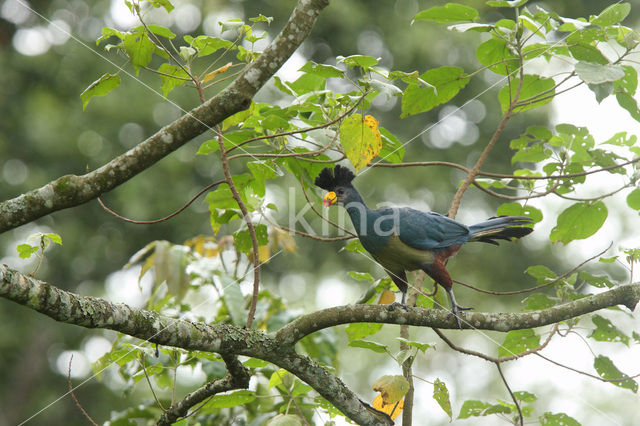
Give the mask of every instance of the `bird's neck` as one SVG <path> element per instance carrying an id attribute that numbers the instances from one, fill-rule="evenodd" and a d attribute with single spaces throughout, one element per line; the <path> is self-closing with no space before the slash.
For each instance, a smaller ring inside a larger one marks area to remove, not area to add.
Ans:
<path id="1" fill-rule="evenodd" d="M 367 220 L 366 216 L 370 210 L 366 205 L 359 193 L 354 191 L 344 205 L 345 208 L 350 217 L 354 227 L 357 234 L 360 235 L 363 228 L 367 226 L 366 220 Z"/>

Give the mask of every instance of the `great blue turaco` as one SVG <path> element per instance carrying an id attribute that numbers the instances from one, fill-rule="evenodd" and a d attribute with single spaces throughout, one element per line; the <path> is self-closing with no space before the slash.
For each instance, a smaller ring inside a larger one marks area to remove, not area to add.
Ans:
<path id="1" fill-rule="evenodd" d="M 362 245 L 387 272 L 402 294 L 402 305 L 404 305 L 408 286 L 406 271 L 422 270 L 447 291 L 451 304 L 451 311 L 460 329 L 461 327 L 459 311 L 468 309 L 457 304 L 452 289 L 452 280 L 445 266 L 447 260 L 457 252 L 464 243 L 476 241 L 498 245 L 498 240 L 513 240 L 527 235 L 533 231 L 530 218 L 518 216 L 506 216 L 494 217 L 482 222 L 468 226 L 446 216 L 433 212 L 425 212 L 406 207 L 398 208 L 369 209 L 356 189 L 351 183 L 355 176 L 348 168 L 336 164 L 333 171 L 329 168 L 324 168 L 315 180 L 315 185 L 328 191 L 322 202 L 327 207 L 336 203 L 343 205 L 351 219 L 356 232 Z"/>

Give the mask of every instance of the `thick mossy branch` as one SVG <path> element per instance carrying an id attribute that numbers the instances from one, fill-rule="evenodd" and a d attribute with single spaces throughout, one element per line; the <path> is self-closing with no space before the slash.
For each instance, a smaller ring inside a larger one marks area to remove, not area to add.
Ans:
<path id="1" fill-rule="evenodd" d="M 409 308 L 397 304 L 387 305 L 368 305 L 360 304 L 330 308 L 302 316 L 283 327 L 276 334 L 276 339 L 286 345 L 294 344 L 305 336 L 320 330 L 338 325 L 359 322 L 368 322 L 418 326 L 445 329 L 459 329 L 455 319 L 448 310 L 438 309 Z M 621 286 L 600 294 L 587 296 L 581 299 L 542 310 L 522 313 L 496 313 L 464 312 L 460 313 L 462 329 L 476 329 L 506 332 L 513 330 L 534 328 L 556 323 L 612 306 L 623 305 L 633 310 L 640 299 L 640 284 Z"/>
<path id="2" fill-rule="evenodd" d="M 249 387 L 250 373 L 235 356 L 223 355 L 228 374 L 223 378 L 209 382 L 200 388 L 188 394 L 179 402 L 173 405 L 163 413 L 157 423 L 158 426 L 166 426 L 174 424 L 176 421 L 187 416 L 191 408 L 204 401 L 208 398 L 219 393 L 237 389 L 245 389 Z"/>
<path id="3" fill-rule="evenodd" d="M 59 321 L 89 328 L 111 329 L 141 339 L 162 345 L 220 353 L 224 356 L 245 355 L 263 359 L 289 371 L 307 383 L 346 415 L 359 424 L 391 424 L 389 419 L 363 402 L 340 380 L 314 361 L 295 352 L 294 345 L 303 337 L 322 329 L 353 322 L 370 322 L 454 329 L 459 327 L 446 310 L 401 307 L 397 305 L 355 305 L 334 307 L 303 316 L 285 326 L 276 333 L 268 334 L 258 330 L 246 329 L 226 324 L 214 324 L 196 323 L 168 317 L 157 312 L 134 308 L 124 304 L 109 302 L 100 298 L 80 296 L 27 276 L 4 265 L 0 265 L 0 296 L 26 306 Z M 611 290 L 543 310 L 523 313 L 461 313 L 463 327 L 506 332 L 512 330 L 538 327 L 555 323 L 608 307 L 620 305 L 633 309 L 640 299 L 640 283 L 618 287 Z M 231 382 L 223 382 L 215 386 L 231 386 Z"/>
<path id="4" fill-rule="evenodd" d="M 230 116 L 249 107 L 253 97 L 294 52 L 307 37 L 314 25 L 318 15 L 328 4 L 328 0 L 301 0 L 294 10 L 289 20 L 280 33 L 258 58 L 246 67 L 234 82 L 217 95 L 160 130 L 140 144 L 96 170 L 81 176 L 67 175 L 59 178 L 37 189 L 30 191 L 10 200 L 0 203 L 0 233 L 30 222 L 53 212 L 82 204 L 93 199 L 125 182 Z"/>
<path id="5" fill-rule="evenodd" d="M 342 412 L 358 424 L 369 425 L 392 424 L 388 416 L 373 409 L 361 400 L 340 380 L 314 361 L 293 352 L 293 345 L 285 346 L 273 336 L 254 329 L 246 329 L 226 324 L 215 324 L 195 323 L 165 316 L 157 312 L 134 308 L 122 303 L 114 303 L 99 298 L 82 296 L 62 290 L 52 285 L 24 275 L 4 265 L 0 265 L 0 296 L 26 306 L 59 321 L 89 328 L 111 329 L 144 340 L 166 346 L 220 353 L 224 357 L 236 355 L 245 355 L 263 359 L 291 372 L 307 383 Z M 227 386 L 240 384 L 230 380 L 211 384 L 211 388 L 203 389 L 194 398 L 206 392 L 214 392 Z M 180 415 L 181 409 L 190 404 L 188 400 L 178 411 L 168 415 Z M 237 377 L 241 374 L 237 370 L 231 374 Z"/>

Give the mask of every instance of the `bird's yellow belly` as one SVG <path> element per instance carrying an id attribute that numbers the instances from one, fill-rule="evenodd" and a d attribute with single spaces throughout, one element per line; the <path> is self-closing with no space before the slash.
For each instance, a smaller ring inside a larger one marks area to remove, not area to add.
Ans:
<path id="1" fill-rule="evenodd" d="M 386 269 L 392 271 L 399 271 L 404 270 L 409 271 L 421 269 L 426 265 L 433 263 L 434 257 L 432 252 L 427 250 L 420 250 L 409 246 L 402 242 L 397 235 L 392 235 L 389 239 L 386 247 L 373 255 L 374 259 L 382 266 Z"/>

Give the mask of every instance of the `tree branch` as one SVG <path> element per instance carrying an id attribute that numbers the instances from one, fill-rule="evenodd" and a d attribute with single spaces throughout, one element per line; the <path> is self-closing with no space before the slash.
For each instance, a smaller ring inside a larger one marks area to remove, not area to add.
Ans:
<path id="1" fill-rule="evenodd" d="M 314 361 L 293 351 L 293 345 L 286 345 L 274 336 L 255 329 L 248 329 L 226 324 L 193 323 L 185 320 L 168 317 L 157 312 L 134 308 L 122 303 L 114 303 L 98 298 L 78 295 L 60 289 L 52 285 L 24 275 L 0 264 L 0 296 L 21 304 L 44 314 L 57 321 L 73 324 L 88 328 L 111 329 L 149 342 L 191 350 L 198 350 L 219 353 L 223 356 L 246 355 L 268 361 L 292 373 L 308 384 L 343 413 L 358 424 L 369 425 L 392 424 L 391 419 L 385 414 L 377 411 L 361 400 L 339 379 Z"/>
<path id="2" fill-rule="evenodd" d="M 223 360 L 225 361 L 228 373 L 224 378 L 212 381 L 185 396 L 183 400 L 175 404 L 163 413 L 157 423 L 158 426 L 167 426 L 175 423 L 178 419 L 186 417 L 190 408 L 218 393 L 236 389 L 248 389 L 250 376 L 249 372 L 235 356 L 223 355 Z"/>
<path id="3" fill-rule="evenodd" d="M 285 62 L 308 36 L 318 15 L 328 4 L 328 0 L 301 0 L 292 13 L 287 23 L 280 33 L 256 60 L 247 66 L 234 82 L 211 99 L 160 130 L 140 144 L 96 170 L 80 176 L 74 175 L 67 175 L 50 182 L 42 187 L 28 192 L 10 200 L 0 203 L 0 233 L 30 222 L 56 211 L 76 206 L 87 202 L 127 181 L 148 168 L 197 136 L 205 132 L 228 117 L 247 108 L 256 93 Z"/>
<path id="4" fill-rule="evenodd" d="M 38 311 L 58 321 L 90 328 L 111 329 L 149 342 L 191 350 L 217 352 L 224 356 L 245 355 L 265 360 L 289 371 L 311 386 L 347 416 L 359 424 L 391 424 L 390 419 L 360 400 L 343 382 L 314 361 L 295 352 L 293 347 L 303 337 L 321 329 L 354 322 L 372 322 L 442 328 L 459 329 L 455 319 L 445 310 L 415 308 L 399 308 L 394 305 L 355 305 L 334 307 L 300 317 L 273 333 L 268 334 L 258 330 L 241 328 L 228 324 L 195 323 L 166 316 L 157 312 L 134 308 L 125 304 L 109 302 L 99 298 L 77 295 L 23 274 L 4 265 L 0 265 L 0 296 Z M 640 284 L 621 286 L 611 290 L 543 310 L 523 313 L 463 313 L 463 327 L 507 332 L 511 330 L 538 327 L 555 323 L 608 307 L 622 304 L 632 310 L 640 299 Z"/>

